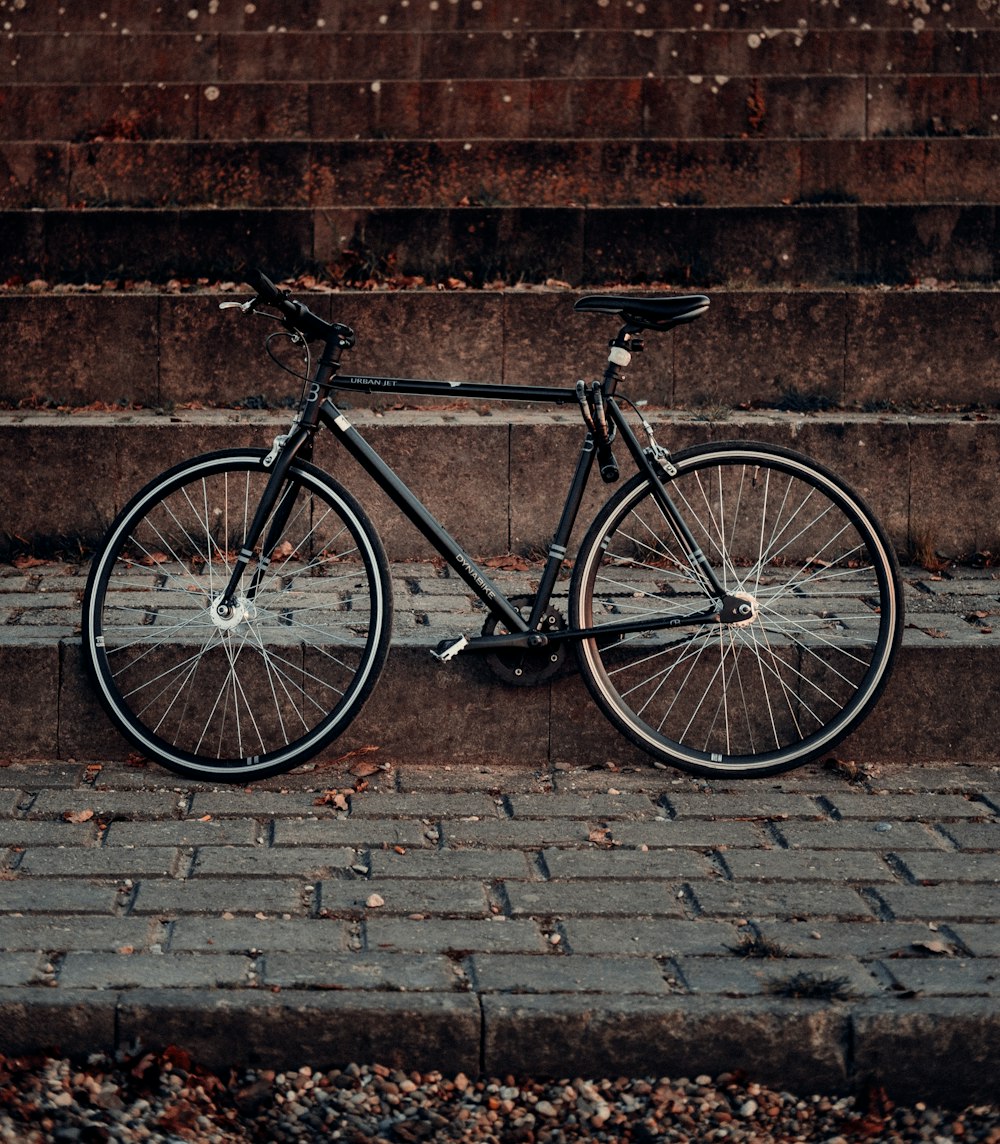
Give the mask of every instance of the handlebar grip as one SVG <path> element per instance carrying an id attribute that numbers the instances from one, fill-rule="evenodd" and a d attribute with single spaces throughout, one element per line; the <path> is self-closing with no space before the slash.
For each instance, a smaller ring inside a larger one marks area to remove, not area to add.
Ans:
<path id="1" fill-rule="evenodd" d="M 353 333 L 346 327 L 340 327 L 321 318 L 315 314 L 303 303 L 293 299 L 277 288 L 271 280 L 259 269 L 255 268 L 250 271 L 247 281 L 254 287 L 260 301 L 279 310 L 285 319 L 285 323 L 309 337 L 325 340 L 335 333 L 343 339 L 349 334 L 353 345 Z"/>
<path id="2" fill-rule="evenodd" d="M 266 303 L 280 308 L 282 303 L 287 300 L 285 296 L 263 272 L 257 268 L 253 268 L 247 275 L 247 280 L 257 293 L 259 298 Z"/>

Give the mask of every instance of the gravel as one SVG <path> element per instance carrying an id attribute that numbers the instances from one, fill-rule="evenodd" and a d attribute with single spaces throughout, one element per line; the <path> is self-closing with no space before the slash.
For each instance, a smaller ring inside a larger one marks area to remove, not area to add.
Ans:
<path id="1" fill-rule="evenodd" d="M 84 1063 L 64 1059 L 0 1057 L 0 1141 L 12 1144 L 69 1144 L 96 1141 L 289 1142 L 339 1140 L 350 1142 L 472 1141 L 537 1144 L 571 1141 L 752 1141 L 756 1143 L 822 1140 L 826 1144 L 908 1141 L 1000 1143 L 1000 1105 L 978 1106 L 960 1111 L 918 1105 L 895 1108 L 882 1089 L 872 1088 L 861 1098 L 797 1094 L 772 1089 L 731 1074 L 685 1078 L 557 1079 L 444 1077 L 440 1072 L 407 1073 L 379 1065 L 356 1065 L 325 1072 L 304 1066 L 296 1071 L 239 1070 L 224 1078 L 198 1067 L 182 1049 L 170 1048 L 161 1053 L 114 1059 L 94 1055 Z"/>

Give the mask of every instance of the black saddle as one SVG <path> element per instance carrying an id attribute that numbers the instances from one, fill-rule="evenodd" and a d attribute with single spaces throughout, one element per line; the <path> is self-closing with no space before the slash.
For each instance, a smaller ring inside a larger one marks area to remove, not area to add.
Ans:
<path id="1" fill-rule="evenodd" d="M 664 296 L 633 295 L 590 295 L 580 298 L 575 304 L 574 309 L 583 312 L 596 312 L 620 315 L 624 321 L 638 329 L 668 330 L 678 325 L 692 321 L 703 314 L 709 308 L 710 300 L 704 294 L 682 296 L 678 295 Z"/>

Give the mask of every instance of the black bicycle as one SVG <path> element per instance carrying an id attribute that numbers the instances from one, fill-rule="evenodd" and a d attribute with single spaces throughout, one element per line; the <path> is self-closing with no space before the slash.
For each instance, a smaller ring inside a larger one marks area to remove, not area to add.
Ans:
<path id="1" fill-rule="evenodd" d="M 657 759 L 703 776 L 761 776 L 786 770 L 821 756 L 865 719 L 885 686 L 902 635 L 902 598 L 897 561 L 882 529 L 860 497 L 824 467 L 792 451 L 766 444 L 735 441 L 704 444 L 670 455 L 641 411 L 616 392 L 644 334 L 692 322 L 709 308 L 707 296 L 591 295 L 575 302 L 578 312 L 616 316 L 619 324 L 601 381 L 561 388 L 340 375 L 341 355 L 356 342 L 350 327 L 325 321 L 258 274 L 252 300 L 221 304 L 277 318 L 305 356 L 303 395 L 292 425 L 271 447 L 218 451 L 183 462 L 153 479 L 119 514 L 93 558 L 82 611 L 85 657 L 103 703 L 120 730 L 143 753 L 185 776 L 243 782 L 292 769 L 326 746 L 354 720 L 379 678 L 389 649 L 393 603 L 389 568 L 379 536 L 353 496 L 311 460 L 315 435 L 324 426 L 380 486 L 483 603 L 488 615 L 481 633 L 461 633 L 432 650 L 443 663 L 460 655 L 485 654 L 500 677 L 523 686 L 549 679 L 573 644 L 590 693 L 617 729 Z M 579 405 L 584 435 L 569 491 L 533 598 L 508 598 L 363 438 L 332 399 L 337 390 Z M 607 483 L 620 478 L 613 446 L 627 454 L 635 472 L 606 503 L 587 530 L 573 562 L 567 617 L 550 604 L 594 462 Z M 308 343 L 324 347 L 313 372 Z"/>

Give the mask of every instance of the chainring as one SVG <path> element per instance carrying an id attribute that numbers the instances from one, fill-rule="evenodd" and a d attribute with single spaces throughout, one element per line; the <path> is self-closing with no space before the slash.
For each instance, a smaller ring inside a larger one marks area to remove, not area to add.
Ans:
<path id="1" fill-rule="evenodd" d="M 511 685 L 527 687 L 537 685 L 552 677 L 559 669 L 565 657 L 566 642 L 561 641 L 541 648 L 511 648 L 485 654 L 484 658 L 489 667 L 498 678 Z M 543 612 L 539 630 L 545 632 L 565 629 L 567 625 L 565 618 L 559 610 L 550 606 Z M 483 636 L 508 633 L 508 628 L 497 615 L 490 615 L 485 622 L 482 631 Z M 534 602 L 531 596 L 511 597 L 510 602 L 525 616 L 529 615 Z"/>

